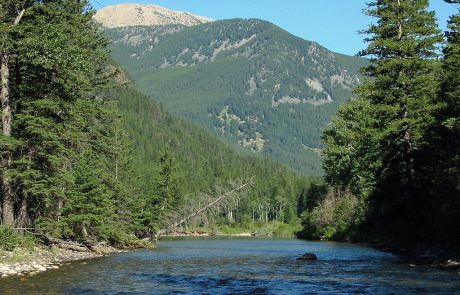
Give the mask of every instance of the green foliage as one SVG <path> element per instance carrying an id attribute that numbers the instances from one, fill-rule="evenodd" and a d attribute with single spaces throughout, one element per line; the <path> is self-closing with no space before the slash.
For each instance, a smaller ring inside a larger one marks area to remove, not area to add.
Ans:
<path id="1" fill-rule="evenodd" d="M 336 199 L 327 197 L 314 209 L 303 213 L 304 233 L 310 236 L 341 239 L 350 235 L 394 249 L 408 248 L 414 254 L 416 246 L 434 245 L 448 252 L 449 257 L 458 255 L 457 245 L 460 221 L 458 217 L 459 203 L 458 142 L 459 134 L 455 123 L 458 117 L 458 37 L 458 15 L 451 17 L 442 67 L 439 58 L 439 47 L 442 37 L 436 25 L 434 12 L 427 11 L 428 0 L 402 1 L 383 0 L 370 2 L 366 13 L 378 20 L 363 32 L 369 34 L 369 46 L 361 53 L 371 57 L 371 65 L 363 70 L 370 79 L 357 88 L 358 98 L 349 102 L 343 106 L 324 133 L 324 166 L 326 182 L 340 193 Z"/>
<path id="2" fill-rule="evenodd" d="M 372 127 L 377 125 L 379 118 L 372 115 L 372 105 L 370 101 L 365 98 L 360 97 L 344 104 L 323 133 L 323 140 L 325 147 L 323 150 L 323 165 L 325 172 L 325 179 L 329 184 L 339 188 L 344 191 L 349 190 L 354 194 L 366 199 L 375 186 L 377 171 L 381 168 L 380 149 L 379 143 L 375 136 L 375 131 Z"/>
<path id="3" fill-rule="evenodd" d="M 138 215 L 139 223 L 137 231 L 147 233 L 149 228 L 158 228 L 162 217 L 168 214 L 166 206 L 162 209 L 162 201 L 168 200 L 168 195 L 182 197 L 174 203 L 188 202 L 195 203 L 199 194 L 235 179 L 248 179 L 254 176 L 254 186 L 241 196 L 237 208 L 233 208 L 233 223 L 240 225 L 253 220 L 271 221 L 276 219 L 290 222 L 296 219 L 297 200 L 303 190 L 308 190 L 310 183 L 318 180 L 314 178 L 307 178 L 293 172 L 285 167 L 241 149 L 232 149 L 200 128 L 172 116 L 150 98 L 142 94 L 134 87 L 116 88 L 106 94 L 118 101 L 124 126 L 133 143 L 132 162 L 136 176 L 133 184 L 140 196 L 138 212 L 143 212 Z M 229 222 L 223 209 L 219 214 L 212 213 L 207 220 L 219 225 Z"/>
<path id="4" fill-rule="evenodd" d="M 460 15 L 458 11 L 455 15 L 451 16 L 448 22 L 448 30 L 446 34 L 446 45 L 443 51 L 444 55 L 442 62 L 441 80 L 439 92 L 436 98 L 437 108 L 435 112 L 435 120 L 430 127 L 427 133 L 428 140 L 429 160 L 431 187 L 430 199 L 427 205 L 431 208 L 430 221 L 434 226 L 436 236 L 443 244 L 450 245 L 455 249 L 456 243 L 460 238 L 460 217 L 458 213 L 460 209 L 460 106 L 460 92 L 459 88 L 460 82 Z M 445 1 L 451 3 L 459 4 L 459 1 Z"/>
<path id="5" fill-rule="evenodd" d="M 172 26 L 133 27 L 105 30 L 112 42 L 112 57 L 129 71 L 141 90 L 159 101 L 171 112 L 200 125 L 213 134 L 222 137 L 236 149 L 241 146 L 273 159 L 307 175 L 321 175 L 321 164 L 319 155 L 321 130 L 328 123 L 340 104 L 352 97 L 352 89 L 360 82 L 359 67 L 366 64 L 366 60 L 333 53 L 315 43 L 300 39 L 267 22 L 255 19 L 232 19 L 190 27 Z M 284 103 L 284 97 L 289 97 L 300 103 Z M 321 85 L 319 90 L 308 84 L 306 80 L 315 85 Z M 324 103 L 329 94 L 333 100 Z M 158 42 L 150 42 L 158 37 Z"/>
<path id="6" fill-rule="evenodd" d="M 13 207 L 16 227 L 35 227 L 38 231 L 55 236 L 79 239 L 105 240 L 112 236 L 113 228 L 122 228 L 126 231 L 130 222 L 130 203 L 124 208 L 115 207 L 126 200 L 129 192 L 130 170 L 127 156 L 129 149 L 123 141 L 124 133 L 120 128 L 116 106 L 99 98 L 100 93 L 109 76 L 108 63 L 107 41 L 92 20 L 93 11 L 86 1 L 65 0 L 56 2 L 28 2 L 21 22 L 14 29 L 13 47 L 15 54 L 9 65 L 11 76 L 10 81 L 13 121 L 11 138 L 1 137 L 0 146 L 8 148 L 12 160 L 5 172 L 12 180 L 16 198 Z"/>
<path id="7" fill-rule="evenodd" d="M 176 174 L 175 160 L 168 147 L 163 153 L 160 159 L 160 164 L 159 178 L 156 189 L 156 193 L 158 197 L 159 206 L 161 211 L 170 211 L 179 206 L 181 202 L 181 197 L 178 186 L 178 182 Z"/>
<path id="8" fill-rule="evenodd" d="M 13 251 L 17 247 L 26 248 L 31 249 L 36 243 L 35 239 L 32 234 L 26 233 L 17 233 L 12 227 L 0 225 L 0 250 Z"/>
<path id="9" fill-rule="evenodd" d="M 93 155 L 88 153 L 80 156 L 72 173 L 74 178 L 69 190 L 62 213 L 63 217 L 62 221 L 69 230 L 65 233 L 75 239 L 87 238 L 89 236 L 106 240 L 106 235 L 107 227 L 114 211 L 111 195 L 108 187 L 103 182 L 102 169 L 98 167 L 97 158 Z"/>
<path id="10" fill-rule="evenodd" d="M 349 240 L 353 238 L 353 232 L 362 220 L 363 214 L 362 205 L 359 204 L 359 200 L 355 196 L 350 194 L 340 197 L 332 193 L 328 193 L 325 197 L 319 204 L 310 211 L 307 210 L 302 213 L 301 217 L 303 229 L 297 233 L 298 237 L 313 239 Z"/>
<path id="11" fill-rule="evenodd" d="M 434 120 L 435 100 L 438 89 L 439 64 L 435 59 L 438 55 L 438 44 L 443 40 L 436 25 L 434 12 L 427 11 L 429 1 L 421 0 L 419 1 L 402 1 L 398 3 L 391 1 L 372 2 L 367 13 L 381 21 L 376 25 L 371 25 L 366 32 L 371 34 L 369 47 L 362 53 L 373 56 L 372 64 L 366 69 L 369 76 L 375 78 L 360 87 L 357 93 L 364 99 L 369 99 L 371 106 L 369 116 L 378 119 L 371 126 L 371 144 L 378 153 L 378 158 L 372 162 L 379 164 L 374 172 L 364 167 L 360 169 L 378 176 L 377 182 L 371 191 L 370 208 L 374 230 L 399 240 L 403 243 L 412 243 L 426 239 L 428 228 L 418 226 L 430 221 L 425 211 L 427 207 L 426 172 L 427 166 L 425 145 L 427 144 L 426 131 Z"/>
<path id="12" fill-rule="evenodd" d="M 64 0 L 58 1 L 29 3 L 20 24 L 9 31 L 15 55 L 8 65 L 11 72 L 11 89 L 13 122 L 11 136 L 1 136 L 0 146 L 12 161 L 2 161 L 3 177 L 10 179 L 15 194 L 13 209 L 15 227 L 34 227 L 39 233 L 86 242 L 107 241 L 122 247 L 137 245 L 136 239 L 153 236 L 160 228 L 166 217 L 178 209 L 180 204 L 196 202 L 199 193 L 216 189 L 235 179 L 255 179 L 254 187 L 243 193 L 235 204 L 226 204 L 225 210 L 210 213 L 209 217 L 214 224 L 246 224 L 257 221 L 266 224 L 273 222 L 296 222 L 297 197 L 316 179 L 305 177 L 242 148 L 232 149 L 204 131 L 169 114 L 149 98 L 130 86 L 120 86 L 129 83 L 129 79 L 110 65 L 106 48 L 107 41 L 92 20 L 93 12 L 86 1 Z M 6 247 L 22 242 L 5 229 Z M 240 38 L 244 32 L 233 25 L 232 40 Z M 235 133 L 241 127 L 233 121 L 230 128 Z M 258 136 L 255 130 L 246 126 L 251 136 Z M 1 33 L 8 17 L 2 15 Z M 217 61 L 225 66 L 232 57 Z M 3 202 L 7 188 L 2 187 L 1 198 Z M 280 225 L 277 231 L 281 233 L 287 230 Z"/>

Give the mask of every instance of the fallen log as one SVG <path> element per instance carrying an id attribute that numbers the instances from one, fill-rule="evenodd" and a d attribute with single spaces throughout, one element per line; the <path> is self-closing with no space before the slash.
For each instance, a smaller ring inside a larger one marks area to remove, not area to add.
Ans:
<path id="1" fill-rule="evenodd" d="M 41 236 L 41 237 L 45 243 L 45 244 L 49 246 L 53 246 L 57 247 L 61 249 L 69 250 L 79 252 L 92 252 L 92 250 L 86 246 L 82 244 L 78 243 L 55 238 L 44 235 Z"/>
<path id="2" fill-rule="evenodd" d="M 154 236 L 153 241 L 158 240 L 159 236 L 165 234 L 170 231 L 176 228 L 185 223 L 191 219 L 196 217 L 210 209 L 219 204 L 224 200 L 235 193 L 243 190 L 248 187 L 252 185 L 252 181 L 254 177 L 252 177 L 249 181 L 227 192 L 222 194 L 210 202 L 206 205 L 198 209 L 192 213 L 188 215 L 158 231 Z"/>

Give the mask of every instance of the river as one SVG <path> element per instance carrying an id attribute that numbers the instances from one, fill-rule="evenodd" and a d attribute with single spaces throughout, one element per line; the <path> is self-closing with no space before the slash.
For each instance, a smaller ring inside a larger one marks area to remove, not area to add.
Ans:
<path id="1" fill-rule="evenodd" d="M 115 254 L 108 257 L 72 263 L 34 276 L 15 277 L 0 279 L 0 294 L 307 294 L 460 294 L 460 275 L 453 272 L 441 271 L 422 266 L 415 267 L 403 262 L 395 255 L 352 244 L 328 242 L 313 242 L 291 239 L 270 239 L 242 238 L 225 239 L 209 238 L 160 241 L 157 249 Z M 306 252 L 316 253 L 319 261 L 296 261 L 297 257 Z"/>

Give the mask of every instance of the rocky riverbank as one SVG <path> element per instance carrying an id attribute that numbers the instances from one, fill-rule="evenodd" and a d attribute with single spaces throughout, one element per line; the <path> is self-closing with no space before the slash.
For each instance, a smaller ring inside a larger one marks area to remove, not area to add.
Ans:
<path id="1" fill-rule="evenodd" d="M 82 260 L 105 256 L 114 253 L 123 251 L 110 246 L 102 245 L 91 251 L 85 252 L 75 251 L 53 247 L 38 246 L 32 249 L 18 248 L 12 251 L 0 251 L 0 278 L 16 275 L 33 275 L 51 269 L 58 269 L 63 264 L 73 261 Z"/>

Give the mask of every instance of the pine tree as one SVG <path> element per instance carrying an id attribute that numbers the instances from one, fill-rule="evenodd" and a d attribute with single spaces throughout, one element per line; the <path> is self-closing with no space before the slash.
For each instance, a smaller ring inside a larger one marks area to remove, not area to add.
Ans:
<path id="1" fill-rule="evenodd" d="M 78 110 L 77 102 L 82 99 L 94 99 L 96 94 L 94 90 L 104 79 L 103 71 L 108 55 L 105 49 L 106 41 L 92 22 L 92 12 L 85 1 L 64 0 L 48 2 L 30 7 L 24 15 L 22 24 L 16 30 L 17 40 L 15 44 L 18 58 L 15 65 L 13 90 L 17 99 L 14 110 L 15 118 L 12 135 L 21 141 L 14 152 L 10 173 L 14 179 L 17 187 L 21 187 L 17 194 L 16 204 L 18 225 L 23 225 L 43 215 L 50 218 L 61 210 L 67 187 L 71 184 L 72 163 L 81 141 L 88 140 L 84 136 L 85 130 L 78 129 L 78 122 L 72 121 L 72 113 Z"/>
<path id="2" fill-rule="evenodd" d="M 159 178 L 157 186 L 158 205 L 159 205 L 161 212 L 167 213 L 175 208 L 180 204 L 181 200 L 181 196 L 178 187 L 178 183 L 175 159 L 172 153 L 168 147 L 164 151 L 160 159 L 160 165 Z"/>
<path id="3" fill-rule="evenodd" d="M 460 185 L 460 108 L 460 16 L 460 12 L 450 17 L 448 24 L 449 31 L 446 32 L 447 46 L 443 49 L 444 56 L 442 65 L 443 73 L 443 79 L 441 86 L 439 98 L 439 102 L 441 106 L 437 114 L 437 118 L 440 122 L 442 127 L 436 131 L 441 133 L 440 137 L 444 140 L 441 144 L 445 153 L 444 159 L 447 160 L 446 174 L 449 174 L 452 178 L 456 178 L 457 185 Z M 446 2 L 460 4 L 459 0 L 446 0 Z"/>
<path id="4" fill-rule="evenodd" d="M 372 116 L 372 103 L 366 98 L 360 97 L 348 102 L 340 108 L 338 112 L 328 127 L 324 130 L 322 139 L 325 146 L 322 152 L 323 158 L 323 166 L 325 173 L 325 180 L 331 185 L 339 189 L 343 193 L 350 192 L 364 200 L 372 193 L 375 188 L 376 182 L 376 175 L 381 166 L 380 155 L 380 147 L 379 143 L 374 136 L 374 127 L 378 118 Z"/>
<path id="5" fill-rule="evenodd" d="M 427 133 L 429 141 L 428 146 L 431 152 L 430 157 L 429 184 L 430 182 L 431 201 L 428 205 L 431 209 L 428 214 L 433 230 L 435 239 L 446 248 L 451 247 L 450 253 L 458 252 L 457 242 L 460 238 L 460 217 L 458 213 L 460 209 L 460 88 L 460 13 L 451 16 L 448 22 L 448 30 L 445 35 L 447 43 L 443 51 L 444 55 L 442 60 L 441 85 L 437 99 L 437 109 L 435 115 L 436 120 Z M 459 0 L 447 0 L 448 3 L 459 4 Z"/>
<path id="6" fill-rule="evenodd" d="M 436 25 L 434 12 L 427 11 L 428 0 L 380 0 L 370 2 L 367 14 L 377 19 L 377 23 L 370 26 L 364 33 L 370 34 L 368 47 L 360 54 L 370 57 L 372 64 L 365 71 L 372 79 L 358 89 L 358 94 L 371 102 L 371 116 L 377 120 L 372 127 L 373 141 L 377 143 L 381 166 L 376 172 L 377 183 L 370 204 L 374 219 L 373 228 L 395 240 L 397 235 L 403 237 L 398 241 L 415 243 L 426 237 L 427 220 L 426 215 L 428 196 L 425 185 L 426 181 L 425 176 L 428 164 L 425 133 L 434 120 L 435 100 L 438 89 L 439 64 L 436 60 L 438 53 L 438 47 L 443 38 Z"/>
<path id="7" fill-rule="evenodd" d="M 103 170 L 100 166 L 101 162 L 94 154 L 86 153 L 80 156 L 73 171 L 74 180 L 66 196 L 65 205 L 62 211 L 62 222 L 68 230 L 64 230 L 64 235 L 76 239 L 86 239 L 89 237 L 103 239 L 107 239 L 108 227 L 113 218 L 114 210 L 112 194 L 107 186 L 103 181 Z"/>

